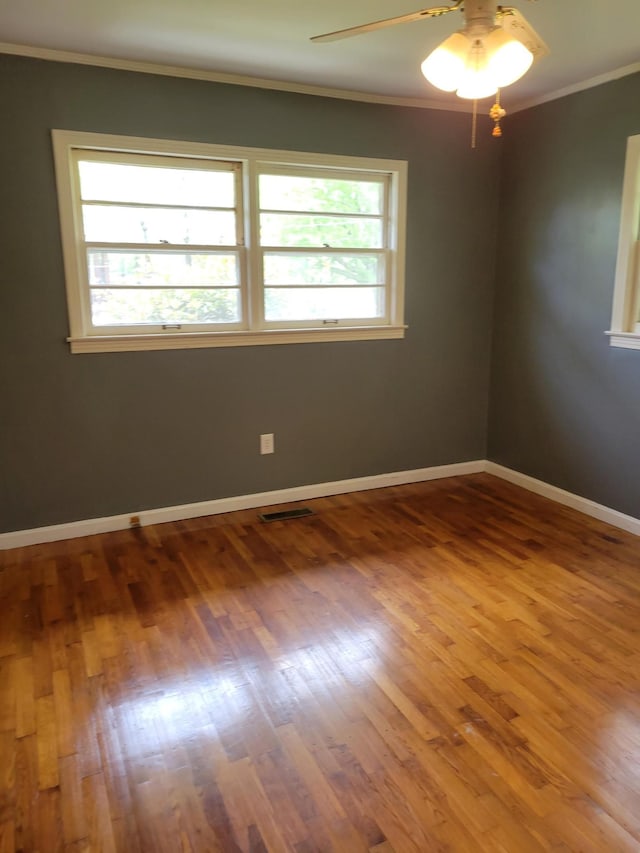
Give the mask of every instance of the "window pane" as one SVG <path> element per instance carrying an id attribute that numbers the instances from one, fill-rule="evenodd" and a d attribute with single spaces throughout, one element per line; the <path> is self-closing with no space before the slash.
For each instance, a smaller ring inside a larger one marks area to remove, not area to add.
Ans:
<path id="1" fill-rule="evenodd" d="M 276 321 L 354 319 L 379 318 L 385 316 L 384 287 L 354 287 L 352 288 L 335 288 L 265 289 L 265 316 L 267 321 Z"/>
<path id="2" fill-rule="evenodd" d="M 241 317 L 240 297 L 238 289 L 191 290 L 182 288 L 155 290 L 140 290 L 119 288 L 113 289 L 91 289 L 91 311 L 93 326 L 106 326 L 152 324 L 181 324 L 226 323 L 239 322 Z"/>
<path id="3" fill-rule="evenodd" d="M 380 181 L 357 180 L 263 174 L 259 176 L 260 208 L 274 210 L 301 210 L 319 212 L 328 212 L 378 214 L 383 213 L 384 183 Z"/>
<path id="4" fill-rule="evenodd" d="M 344 284 L 383 284 L 385 279 L 385 270 L 384 255 L 368 254 L 298 254 L 292 255 L 272 253 L 266 253 L 264 257 L 264 277 L 265 285 L 322 285 L 326 286 Z"/>
<path id="5" fill-rule="evenodd" d="M 382 221 L 378 219 L 370 219 L 288 214 L 261 214 L 261 244 L 267 246 L 328 246 L 336 248 L 348 247 L 371 248 L 382 248 Z"/>
<path id="6" fill-rule="evenodd" d="M 123 252 L 88 249 L 89 285 L 111 287 L 115 286 L 144 287 L 163 286 L 186 287 L 238 285 L 238 267 L 236 254 L 218 253 L 178 253 L 157 251 L 145 252 Z"/>
<path id="7" fill-rule="evenodd" d="M 235 212 L 206 211 L 201 209 L 171 209 L 117 206 L 84 205 L 83 209 L 85 240 L 92 242 L 135 243 L 150 243 L 232 245 L 236 245 Z"/>
<path id="8" fill-rule="evenodd" d="M 208 169 L 191 169 L 111 163 L 95 161 L 79 161 L 82 200 L 92 200 L 184 205 L 188 206 L 235 207 L 234 173 L 229 171 L 216 171 Z"/>

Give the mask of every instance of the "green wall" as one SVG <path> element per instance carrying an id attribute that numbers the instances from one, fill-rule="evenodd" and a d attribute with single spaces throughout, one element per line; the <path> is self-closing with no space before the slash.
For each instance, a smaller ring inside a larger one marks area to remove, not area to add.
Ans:
<path id="1" fill-rule="evenodd" d="M 627 136 L 640 134 L 640 73 L 517 114 L 509 120 L 503 148 L 490 413 L 489 457 L 495 461 L 628 514 L 640 518 L 640 351 L 611 348 L 604 333 L 610 325 Z"/>
<path id="2" fill-rule="evenodd" d="M 488 387 L 500 145 L 482 127 L 477 151 L 469 150 L 470 120 L 467 115 L 368 104 L 20 58 L 0 56 L 0 82 L 3 128 L 0 138 L 1 197 L 0 264 L 0 532 L 300 485 L 483 458 L 486 454 Z M 71 355 L 65 340 L 68 330 L 50 131 L 56 128 L 409 160 L 406 302 L 407 336 L 401 341 L 331 343 L 152 352 Z M 258 434 L 275 432 L 276 454 L 258 455 Z"/>

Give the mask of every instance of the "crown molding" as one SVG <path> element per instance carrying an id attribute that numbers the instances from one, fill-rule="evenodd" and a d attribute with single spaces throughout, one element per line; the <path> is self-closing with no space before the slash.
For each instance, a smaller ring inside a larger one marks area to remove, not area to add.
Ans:
<path id="1" fill-rule="evenodd" d="M 585 80 L 581 82 L 556 90 L 547 94 L 518 103 L 512 106 L 510 110 L 511 114 L 521 111 L 573 94 L 640 72 L 640 62 L 636 62 Z"/>
<path id="2" fill-rule="evenodd" d="M 57 62 L 77 64 L 156 75 L 219 83 L 361 102 L 413 108 L 468 113 L 472 111 L 471 102 L 452 102 L 447 104 L 427 99 L 386 95 L 249 76 L 209 70 L 59 50 L 28 45 L 0 42 L 0 53 Z M 510 113 L 515 113 L 640 72 L 640 62 L 636 62 L 537 97 L 511 104 Z"/>
<path id="3" fill-rule="evenodd" d="M 0 42 L 0 53 L 57 62 L 77 64 L 156 75 L 166 76 L 295 93 L 323 97 L 386 105 L 453 112 L 469 112 L 470 108 L 466 103 L 456 103 L 446 104 L 426 99 L 385 95 L 292 82 L 240 75 L 217 71 L 154 63 L 66 51 L 26 45 Z"/>

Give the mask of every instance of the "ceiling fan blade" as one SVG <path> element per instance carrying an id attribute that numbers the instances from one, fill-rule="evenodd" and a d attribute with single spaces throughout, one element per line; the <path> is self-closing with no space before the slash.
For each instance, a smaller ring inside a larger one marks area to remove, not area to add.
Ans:
<path id="1" fill-rule="evenodd" d="M 450 6 L 438 6 L 425 9 L 404 15 L 381 20 L 312 37 L 310 40 L 316 42 L 326 42 L 349 37 L 372 31 L 397 24 L 406 23 L 429 17 L 438 17 L 461 7 L 463 0 L 459 1 Z"/>
<path id="2" fill-rule="evenodd" d="M 503 29 L 509 34 L 524 44 L 531 52 L 536 60 L 550 53 L 550 49 L 535 30 L 518 10 L 512 7 L 500 7 L 498 13 Z"/>

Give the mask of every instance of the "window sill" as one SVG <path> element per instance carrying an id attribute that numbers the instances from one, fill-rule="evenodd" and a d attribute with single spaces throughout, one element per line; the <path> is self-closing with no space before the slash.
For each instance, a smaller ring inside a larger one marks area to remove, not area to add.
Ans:
<path id="1" fill-rule="evenodd" d="M 631 332 L 609 331 L 604 334 L 609 335 L 609 340 L 610 346 L 615 347 L 631 349 L 640 349 L 640 332 Z"/>
<path id="2" fill-rule="evenodd" d="M 235 332 L 121 335 L 74 337 L 67 338 L 73 353 L 112 352 L 243 346 L 340 341 L 399 339 L 404 338 L 406 326 L 359 326 L 327 329 L 297 329 Z"/>

